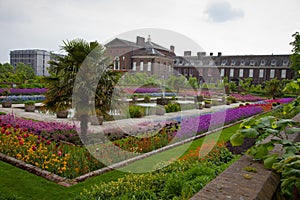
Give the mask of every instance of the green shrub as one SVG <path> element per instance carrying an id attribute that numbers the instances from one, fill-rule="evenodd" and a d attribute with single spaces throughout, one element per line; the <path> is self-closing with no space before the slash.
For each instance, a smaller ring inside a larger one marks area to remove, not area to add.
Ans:
<path id="1" fill-rule="evenodd" d="M 228 96 L 227 99 L 228 102 L 232 103 L 236 103 L 237 101 L 237 99 L 236 98 L 232 96 Z"/>
<path id="2" fill-rule="evenodd" d="M 180 104 L 176 102 L 175 103 L 172 102 L 168 103 L 168 104 L 163 107 L 165 107 L 165 111 L 168 113 L 173 112 L 177 112 L 181 110 Z"/>
<path id="3" fill-rule="evenodd" d="M 131 118 L 140 118 L 144 116 L 145 110 L 143 107 L 134 105 L 131 105 L 129 108 L 129 114 Z"/>
<path id="4" fill-rule="evenodd" d="M 35 103 L 35 101 L 31 100 L 27 101 L 25 101 L 24 104 L 27 105 L 34 105 Z"/>

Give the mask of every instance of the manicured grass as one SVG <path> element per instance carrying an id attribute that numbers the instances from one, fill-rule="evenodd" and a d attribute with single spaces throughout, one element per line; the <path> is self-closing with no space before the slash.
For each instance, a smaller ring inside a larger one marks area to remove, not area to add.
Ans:
<path id="1" fill-rule="evenodd" d="M 124 176 L 126 172 L 115 170 L 99 176 L 91 178 L 83 182 L 68 188 L 66 188 L 57 184 L 18 168 L 4 162 L 0 161 L 0 199 L 10 199 L 7 197 L 15 197 L 15 199 L 73 199 L 81 193 L 84 188 L 90 188 L 91 186 L 100 182 L 106 182 L 117 179 Z M 217 132 L 206 137 L 196 140 L 192 142 L 158 154 L 134 163 L 122 169 L 124 170 L 133 171 L 145 170 L 147 168 L 152 167 L 154 161 L 163 161 L 176 157 L 183 152 L 187 153 L 191 150 L 195 149 L 205 141 L 217 140 L 218 141 L 228 141 L 232 134 L 239 128 L 239 124 L 225 129 L 221 132 Z M 272 114 L 268 113 L 258 116 L 261 117 Z"/>

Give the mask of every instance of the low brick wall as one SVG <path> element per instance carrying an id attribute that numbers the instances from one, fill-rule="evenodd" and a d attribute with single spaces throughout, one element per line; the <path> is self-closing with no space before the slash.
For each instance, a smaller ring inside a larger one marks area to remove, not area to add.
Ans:
<path id="1" fill-rule="evenodd" d="M 209 183 L 200 191 L 191 198 L 191 200 L 203 200 L 201 199 L 210 200 L 271 200 L 280 182 L 280 178 L 279 175 L 270 170 L 266 169 L 262 163 L 257 162 L 253 161 L 252 156 L 244 155 L 237 161 L 233 164 L 217 177 Z M 300 141 L 300 133 L 296 133 L 298 134 L 289 135 L 289 139 L 292 141 Z M 251 167 L 255 168 L 257 172 L 248 172 L 243 169 L 246 167 Z M 274 151 L 279 152 L 280 150 L 280 145 L 274 147 Z M 300 121 L 300 113 L 293 119 L 296 121 Z"/>

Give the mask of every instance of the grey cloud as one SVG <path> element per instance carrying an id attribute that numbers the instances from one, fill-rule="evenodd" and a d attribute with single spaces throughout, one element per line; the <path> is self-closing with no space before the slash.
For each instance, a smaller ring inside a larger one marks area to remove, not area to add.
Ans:
<path id="1" fill-rule="evenodd" d="M 244 14 L 243 10 L 239 9 L 233 9 L 229 2 L 225 1 L 218 1 L 220 2 L 215 2 L 209 5 L 205 11 L 205 13 L 208 15 L 208 19 L 211 21 L 215 22 L 220 23 L 236 19 L 241 18 L 245 15 Z"/>

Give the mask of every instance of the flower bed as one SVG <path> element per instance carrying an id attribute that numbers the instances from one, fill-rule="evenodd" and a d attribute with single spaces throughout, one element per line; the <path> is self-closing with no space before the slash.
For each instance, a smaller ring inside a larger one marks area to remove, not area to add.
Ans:
<path id="1" fill-rule="evenodd" d="M 16 95 L 35 95 L 44 94 L 48 91 L 47 90 L 46 88 L 26 88 L 22 89 L 16 88 L 11 88 L 10 91 L 11 94 Z M 1 94 L 4 90 L 5 89 L 0 89 L 0 92 Z"/>
<path id="2" fill-rule="evenodd" d="M 37 101 L 41 102 L 45 100 L 45 96 L 43 95 L 19 95 L 21 96 L 11 95 L 13 96 L 8 96 L 7 99 L 10 101 L 18 103 L 24 103 L 26 101 Z M 6 98 L 7 97 L 0 97 L 0 100 L 1 102 L 6 100 Z"/>
<path id="3" fill-rule="evenodd" d="M 8 125 L 1 124 L 3 125 L 0 128 L 0 152 L 12 157 L 14 157 L 25 162 L 46 170 L 52 173 L 68 178 L 74 178 L 78 176 L 95 170 L 104 166 L 94 158 L 91 155 L 85 148 L 69 144 L 63 143 L 59 143 L 34 134 L 27 129 L 20 128 L 17 123 L 15 127 Z"/>
<path id="4" fill-rule="evenodd" d="M 261 97 L 249 94 L 241 95 L 243 94 L 231 94 L 229 95 L 234 97 L 239 101 L 245 101 L 250 102 L 261 101 L 264 99 L 262 98 Z"/>
<path id="5" fill-rule="evenodd" d="M 20 128 L 23 130 L 27 131 L 45 139 L 57 142 L 61 141 L 65 141 L 70 142 L 76 144 L 81 144 L 81 141 L 77 133 L 77 129 L 75 125 L 71 125 L 66 123 L 50 122 L 35 121 L 26 119 L 18 118 L 11 114 L 6 114 L 8 115 L 0 115 L 0 127 L 9 127 L 16 128 L 16 129 Z"/>
<path id="6" fill-rule="evenodd" d="M 233 157 L 230 152 L 228 152 L 221 143 L 215 147 L 212 152 L 199 159 L 199 153 L 198 149 L 193 151 L 193 155 L 186 155 L 183 159 L 176 161 L 169 165 L 159 170 L 144 174 L 130 174 L 118 179 L 118 180 L 105 183 L 97 184 L 85 190 L 77 199 L 85 200 L 86 199 L 187 199 L 191 197 L 205 185 L 230 165 L 236 158 L 232 159 Z M 160 164 L 164 165 L 167 163 L 162 163 Z"/>

